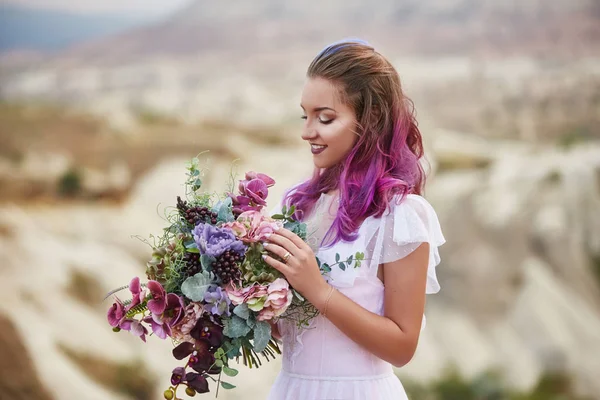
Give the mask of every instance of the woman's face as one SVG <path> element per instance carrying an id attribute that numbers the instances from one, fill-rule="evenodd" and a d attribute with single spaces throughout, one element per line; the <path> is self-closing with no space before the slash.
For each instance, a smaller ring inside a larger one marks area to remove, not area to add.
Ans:
<path id="1" fill-rule="evenodd" d="M 340 101 L 337 88 L 328 80 L 321 78 L 309 78 L 305 83 L 302 94 L 301 105 L 305 122 L 302 134 L 302 138 L 310 144 L 314 163 L 317 168 L 329 168 L 342 161 L 351 149 L 358 137 L 355 132 L 357 123 L 354 111 L 348 106 Z"/>

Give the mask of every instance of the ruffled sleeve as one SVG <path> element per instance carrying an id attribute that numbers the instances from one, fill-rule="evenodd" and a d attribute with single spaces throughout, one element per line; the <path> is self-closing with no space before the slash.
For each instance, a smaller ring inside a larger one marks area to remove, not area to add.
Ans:
<path id="1" fill-rule="evenodd" d="M 392 262 L 407 256 L 415 250 L 423 243 L 429 243 L 429 261 L 427 275 L 426 294 L 438 293 L 440 287 L 436 273 L 436 267 L 441 262 L 438 247 L 445 243 L 438 218 L 433 208 L 427 200 L 417 195 L 409 195 L 399 204 L 392 203 L 387 211 L 381 217 L 378 239 L 373 253 L 379 264 Z"/>

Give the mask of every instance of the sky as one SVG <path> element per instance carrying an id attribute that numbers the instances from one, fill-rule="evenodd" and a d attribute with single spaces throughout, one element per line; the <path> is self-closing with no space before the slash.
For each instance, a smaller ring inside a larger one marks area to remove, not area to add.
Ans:
<path id="1" fill-rule="evenodd" d="M 130 13 L 136 13 L 156 17 L 165 16 L 170 13 L 193 1 L 194 0 L 0 0 L 0 5 L 13 5 L 24 6 L 41 9 L 49 9 L 66 11 L 89 14 L 109 13 L 113 14 Z"/>

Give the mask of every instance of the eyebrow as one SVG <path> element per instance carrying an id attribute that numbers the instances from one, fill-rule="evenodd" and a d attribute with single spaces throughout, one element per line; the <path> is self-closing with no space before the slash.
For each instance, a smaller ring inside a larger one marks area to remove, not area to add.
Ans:
<path id="1" fill-rule="evenodd" d="M 328 107 L 318 107 L 313 109 L 314 112 L 317 112 L 325 110 L 330 110 L 336 112 L 336 110 L 332 108 Z M 304 108 L 302 104 L 301 103 L 300 105 L 303 110 Z"/>

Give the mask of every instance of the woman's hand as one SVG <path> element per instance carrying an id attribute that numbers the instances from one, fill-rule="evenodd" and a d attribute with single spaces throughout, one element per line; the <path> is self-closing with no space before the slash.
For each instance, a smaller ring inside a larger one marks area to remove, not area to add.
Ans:
<path id="1" fill-rule="evenodd" d="M 313 251 L 301 238 L 292 232 L 284 228 L 280 228 L 270 236 L 264 244 L 265 249 L 285 260 L 285 256 L 289 251 L 289 256 L 286 263 L 279 261 L 271 256 L 263 255 L 263 257 L 267 263 L 282 273 L 291 285 L 314 305 L 319 307 L 326 297 L 329 286 L 322 276 Z"/>

